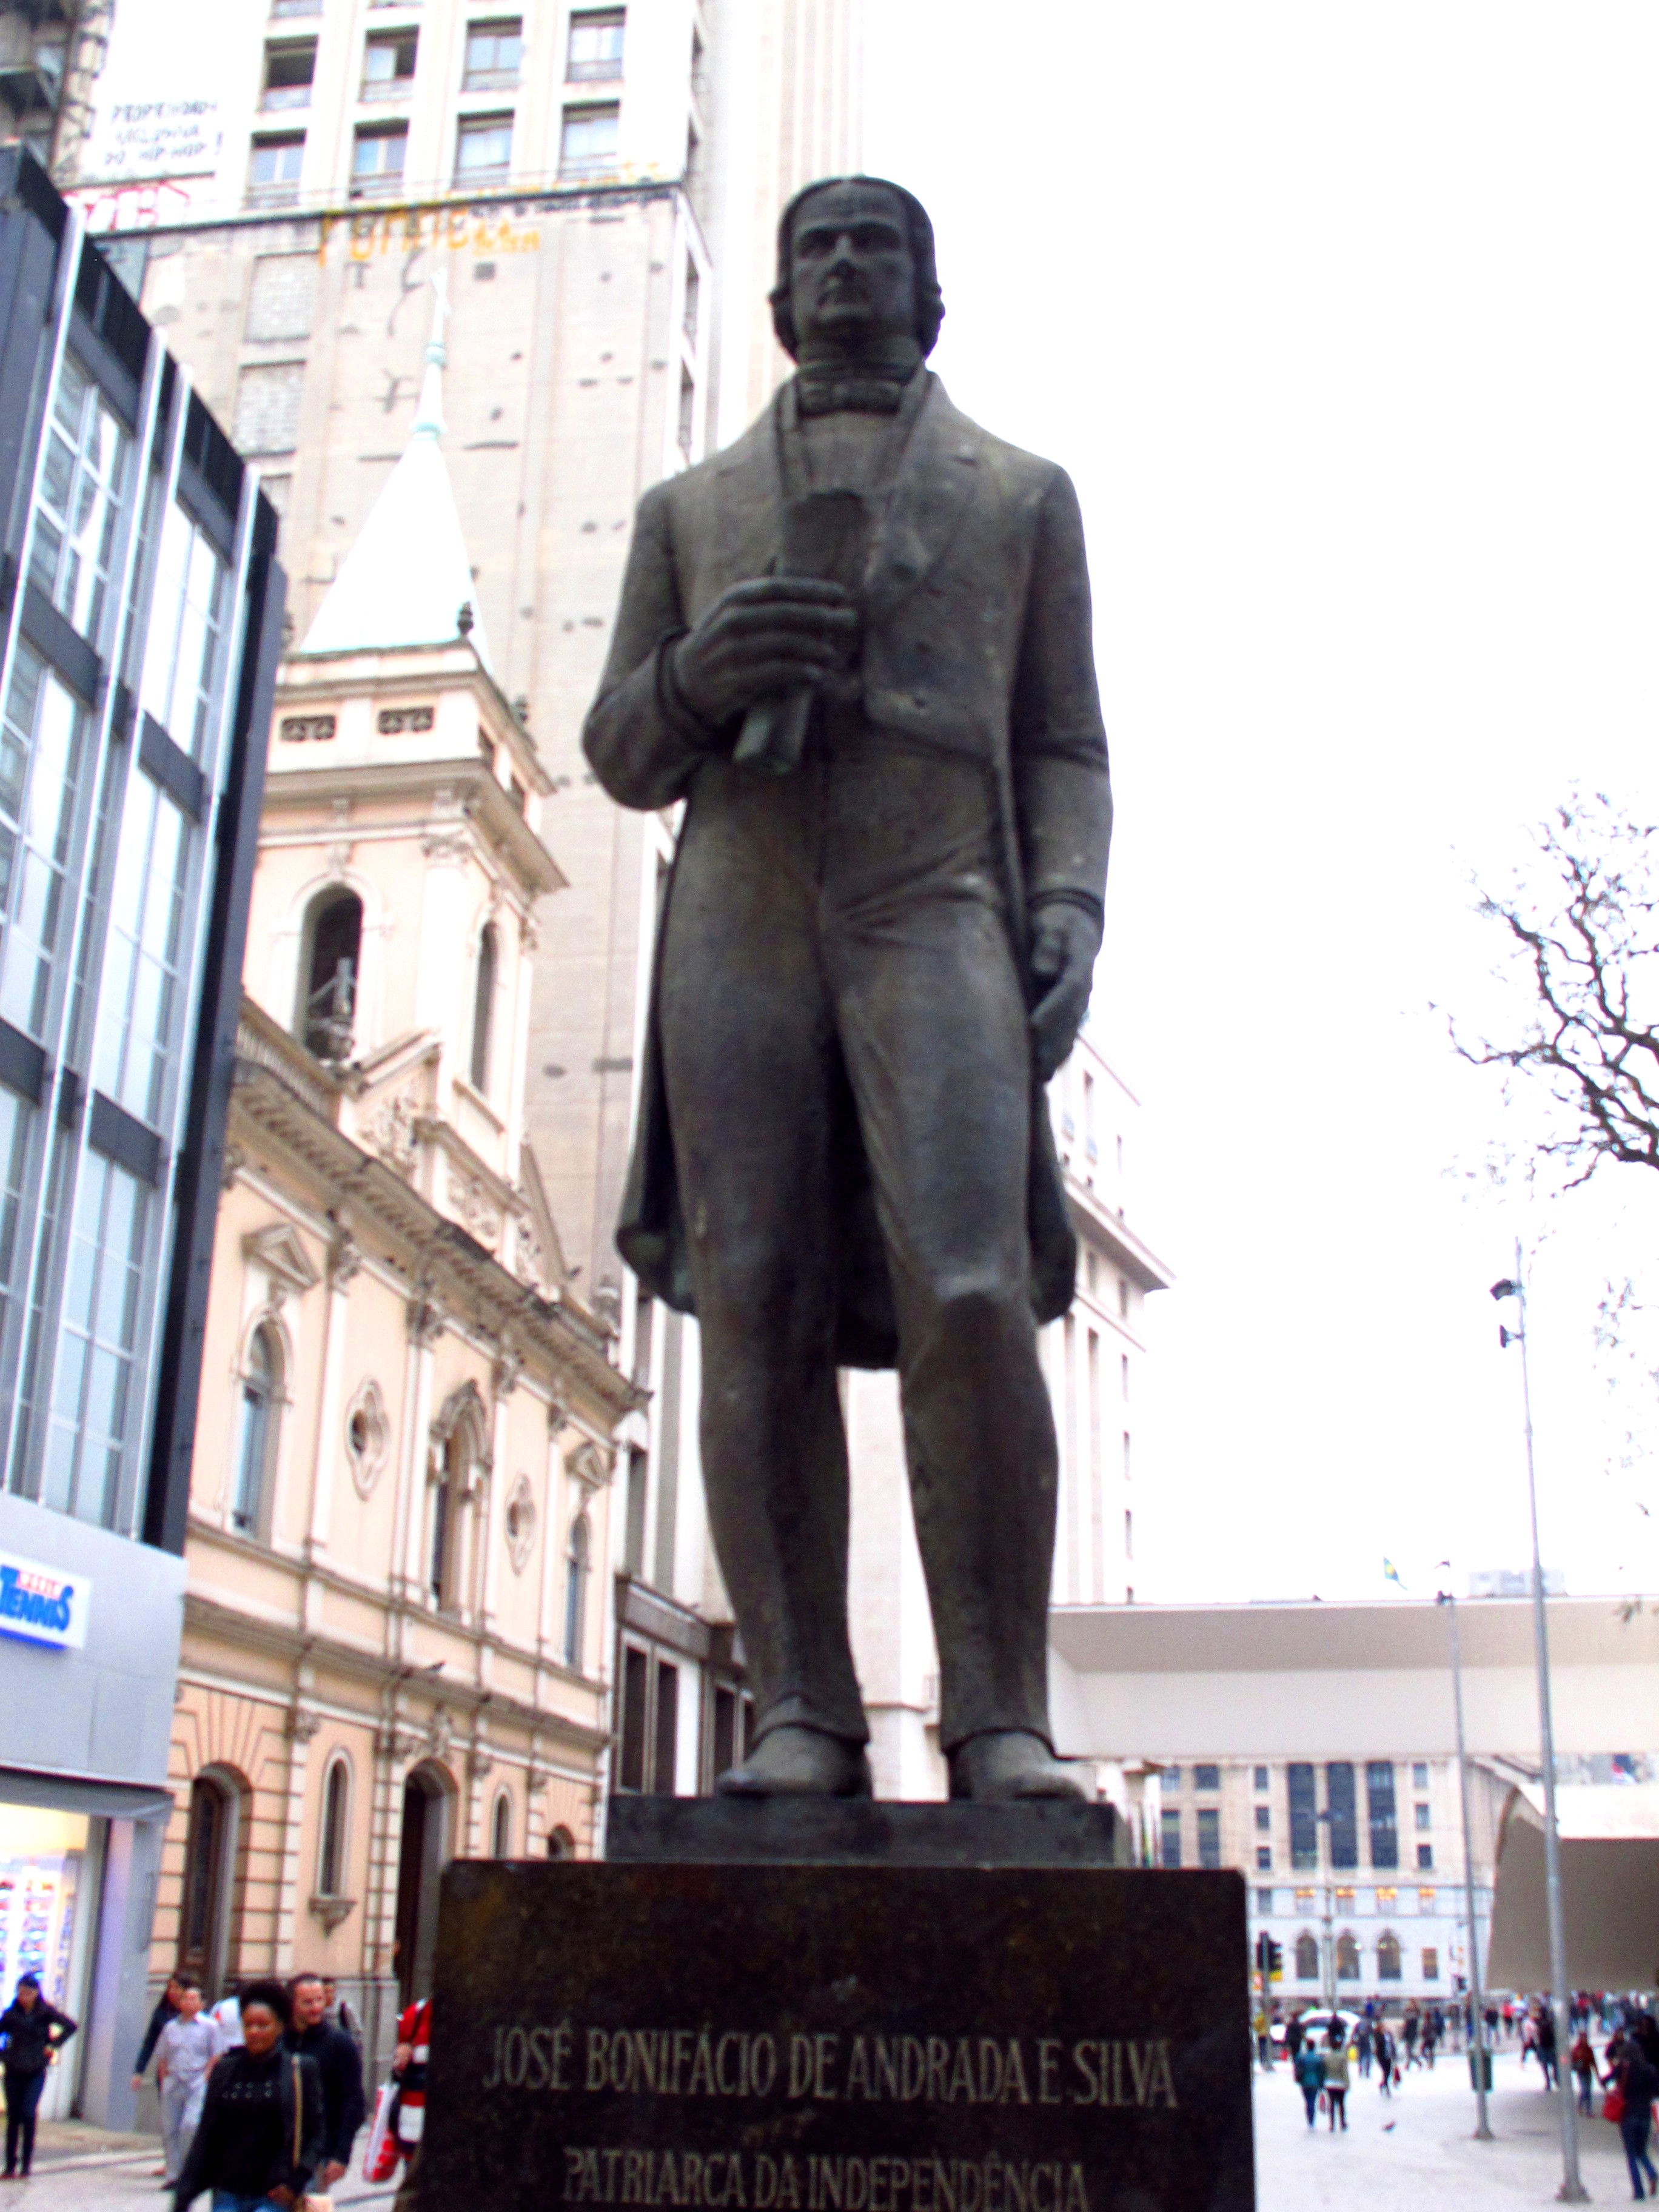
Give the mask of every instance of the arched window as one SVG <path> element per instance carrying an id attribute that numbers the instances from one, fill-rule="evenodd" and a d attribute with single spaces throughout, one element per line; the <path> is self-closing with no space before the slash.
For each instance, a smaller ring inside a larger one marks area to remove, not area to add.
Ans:
<path id="1" fill-rule="evenodd" d="M 349 891 L 333 890 L 322 894 L 312 910 L 306 937 L 307 947 L 296 1026 L 307 1049 L 321 1060 L 341 1062 L 349 1058 L 355 1036 L 362 922 L 362 902 Z"/>
<path id="2" fill-rule="evenodd" d="M 1295 1944 L 1295 1972 L 1297 1981 L 1311 1982 L 1319 1979 L 1320 1968 L 1318 1943 L 1313 1934 L 1304 1930 L 1297 1938 Z"/>
<path id="3" fill-rule="evenodd" d="M 572 1523 L 568 1557 L 564 1650 L 565 1664 L 580 1670 L 583 1653 L 586 1584 L 588 1573 L 591 1532 L 585 1512 Z"/>
<path id="4" fill-rule="evenodd" d="M 249 1345 L 241 1381 L 232 1522 L 239 1532 L 258 1538 L 267 1533 L 270 1474 L 274 1463 L 282 1365 L 281 1345 L 273 1328 L 264 1323 L 256 1329 Z"/>
<path id="5" fill-rule="evenodd" d="M 510 1856 L 512 1801 L 508 1793 L 503 1790 L 496 1796 L 493 1809 L 491 1830 L 491 1855 L 497 1859 Z"/>
<path id="6" fill-rule="evenodd" d="M 323 1793 L 323 1812 L 319 1855 L 318 1890 L 322 1897 L 337 1897 L 344 1893 L 349 1837 L 349 1769 L 344 1755 L 337 1755 L 328 1768 Z"/>
<path id="7" fill-rule="evenodd" d="M 487 1094 L 489 1084 L 491 1029 L 497 971 L 497 940 L 494 924 L 487 924 L 481 933 L 477 963 L 471 1055 L 471 1079 L 476 1090 Z"/>
<path id="8" fill-rule="evenodd" d="M 1401 1947 L 1398 1937 L 1391 1931 L 1386 1931 L 1379 1937 L 1377 1944 L 1377 1972 L 1379 1980 L 1400 1980 L 1401 1977 Z"/>
<path id="9" fill-rule="evenodd" d="M 489 1429 L 486 1412 L 476 1383 L 468 1382 L 450 1393 L 430 1431 L 429 1515 L 425 1564 L 426 1589 L 431 1601 L 449 1610 L 461 1609 L 470 1601 L 465 1583 L 470 1571 L 466 1508 L 472 1497 L 474 1468 L 487 1457 Z"/>
<path id="10" fill-rule="evenodd" d="M 574 1841 L 568 1830 L 562 1826 L 556 1826 L 549 1832 L 546 1841 L 547 1856 L 553 1860 L 569 1860 L 574 1857 Z"/>
<path id="11" fill-rule="evenodd" d="M 460 1435 L 453 1436 L 445 1449 L 442 1474 L 433 1488 L 428 1582 L 432 1601 L 441 1606 L 454 1604 L 458 1541 L 458 1495 L 465 1481 L 465 1448 Z"/>
<path id="12" fill-rule="evenodd" d="M 235 1777 L 207 1771 L 196 1777 L 191 1786 L 176 1966 L 196 1975 L 208 1990 L 217 1991 L 226 1974 L 238 1838 L 240 1795 Z"/>
<path id="13" fill-rule="evenodd" d="M 1358 1945 L 1352 1931 L 1345 1931 L 1338 1936 L 1335 1945 L 1336 1978 L 1340 1981 L 1358 1981 L 1360 1978 L 1360 1966 Z"/>

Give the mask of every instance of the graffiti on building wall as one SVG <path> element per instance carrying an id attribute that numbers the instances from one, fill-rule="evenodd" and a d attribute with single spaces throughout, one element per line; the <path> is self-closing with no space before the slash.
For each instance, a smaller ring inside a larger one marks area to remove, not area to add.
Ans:
<path id="1" fill-rule="evenodd" d="M 507 216 L 492 216 L 461 206 L 413 208 L 321 216 L 318 258 L 326 261 L 331 243 L 343 242 L 346 258 L 364 263 L 388 254 L 406 254 L 423 248 L 495 256 L 537 252 L 542 244 L 539 229 Z"/>

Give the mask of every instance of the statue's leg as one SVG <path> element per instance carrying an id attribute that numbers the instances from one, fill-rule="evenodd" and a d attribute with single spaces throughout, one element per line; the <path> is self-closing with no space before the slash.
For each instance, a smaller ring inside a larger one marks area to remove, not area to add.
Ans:
<path id="1" fill-rule="evenodd" d="M 848 756 L 843 786 L 848 838 L 825 944 L 837 1021 L 871 1167 L 897 1310 L 905 1431 L 915 1518 L 941 1661 L 941 1747 L 950 1753 L 973 1738 L 1024 1731 L 1026 1758 L 1048 1771 L 1047 1622 L 1055 1522 L 1059 1453 L 1030 1304 L 1027 1188 L 1030 1079 L 1026 1009 L 996 890 L 979 769 L 968 764 Z M 860 822 L 884 834 L 856 840 Z"/>
<path id="2" fill-rule="evenodd" d="M 804 1726 L 858 1747 L 868 1737 L 848 1644 L 847 1600 L 848 1488 L 846 1444 L 833 1358 L 834 1296 L 830 1173 L 830 1097 L 837 1048 L 817 952 L 814 903 L 784 793 L 736 791 L 729 808 L 700 799 L 682 843 L 665 937 L 661 1018 L 665 1074 L 701 1334 L 702 1371 L 701 1449 L 712 1531 L 755 1691 L 758 1733 Z"/>

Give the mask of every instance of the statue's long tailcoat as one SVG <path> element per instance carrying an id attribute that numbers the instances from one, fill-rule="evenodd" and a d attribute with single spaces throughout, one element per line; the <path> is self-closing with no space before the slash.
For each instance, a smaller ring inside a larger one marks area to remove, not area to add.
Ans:
<path id="1" fill-rule="evenodd" d="M 1062 469 L 994 438 L 954 408 L 937 378 L 922 370 L 925 387 L 867 568 L 860 673 L 864 721 L 899 743 L 983 763 L 993 793 L 1006 921 L 1023 975 L 1028 913 L 1044 896 L 1071 891 L 1097 901 L 1104 886 L 1111 821 L 1107 756 L 1093 663 L 1090 597 L 1080 517 L 1072 484 Z M 738 442 L 713 459 L 654 487 L 641 501 L 609 659 L 583 745 L 605 788 L 630 808 L 661 808 L 689 796 L 695 818 L 697 772 L 710 757 L 706 734 L 687 725 L 663 679 L 662 653 L 736 581 L 768 574 L 780 546 L 781 501 L 776 415 L 782 394 Z M 695 1311 L 659 1042 L 658 969 L 647 1032 L 638 1129 L 618 1232 L 619 1248 L 647 1287 L 679 1311 Z M 886 1267 L 864 1175 L 856 1121 L 839 1133 L 847 1154 L 836 1354 L 843 1365 L 892 1365 L 896 1336 Z M 1043 1322 L 1064 1312 L 1073 1296 L 1076 1251 L 1041 1097 L 1033 1099 L 1028 1199 L 1033 1310 Z"/>

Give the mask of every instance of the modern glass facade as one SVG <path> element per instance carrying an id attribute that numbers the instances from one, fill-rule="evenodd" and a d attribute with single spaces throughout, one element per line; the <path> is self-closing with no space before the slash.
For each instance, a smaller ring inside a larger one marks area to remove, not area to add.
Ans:
<path id="1" fill-rule="evenodd" d="M 128 1536 L 181 1541 L 183 1507 L 165 1494 L 193 1407 L 188 1239 L 203 1213 L 200 1170 L 222 1141 L 198 1085 L 212 1083 L 211 1003 L 240 968 L 240 933 L 226 884 L 257 810 L 281 590 L 272 510 L 177 366 L 27 156 L 7 155 L 7 271 L 36 281 L 11 287 L 0 380 L 8 516 L 0 687 L 0 1466 L 4 1489 Z M 158 1436 L 158 1380 L 166 1364 L 173 1387 Z"/>
<path id="2" fill-rule="evenodd" d="M 143 1972 L 171 1796 L 166 1785 L 183 1610 L 185 1523 L 213 1231 L 283 596 L 271 506 L 31 155 L 0 152 L 0 1553 L 75 1600 L 75 1633 L 43 1642 L 0 1619 L 0 1885 L 56 1900 L 57 1917 L 25 1915 L 49 1994 L 83 2025 L 48 2086 L 45 2112 L 131 2125 L 131 2063 L 149 2005 Z"/>

